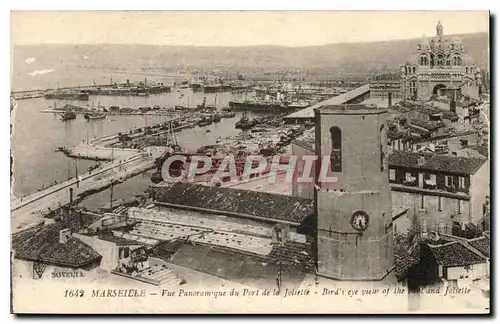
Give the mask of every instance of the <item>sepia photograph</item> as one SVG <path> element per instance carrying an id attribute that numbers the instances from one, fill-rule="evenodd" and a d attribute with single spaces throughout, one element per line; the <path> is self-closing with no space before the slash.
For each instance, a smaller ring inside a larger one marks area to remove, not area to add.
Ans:
<path id="1" fill-rule="evenodd" d="M 11 314 L 490 314 L 490 175 L 490 11 L 11 11 L 10 72 L 10 238 Z"/>

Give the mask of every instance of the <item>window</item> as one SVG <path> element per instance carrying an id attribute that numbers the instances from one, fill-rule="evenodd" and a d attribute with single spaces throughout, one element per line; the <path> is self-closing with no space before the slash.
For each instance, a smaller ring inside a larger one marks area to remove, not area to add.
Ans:
<path id="1" fill-rule="evenodd" d="M 437 55 L 436 58 L 436 65 L 439 66 L 444 66 L 444 60 L 442 55 Z"/>
<path id="2" fill-rule="evenodd" d="M 420 58 L 420 65 L 424 66 L 428 65 L 428 59 L 427 55 L 423 54 L 422 54 Z"/>
<path id="3" fill-rule="evenodd" d="M 457 201 L 458 214 L 461 214 L 461 202 L 462 201 L 458 200 Z"/>
<path id="4" fill-rule="evenodd" d="M 414 178 L 412 174 L 407 172 L 406 174 L 405 172 L 405 181 L 409 183 L 413 183 L 416 179 L 416 178 L 415 176 Z"/>
<path id="5" fill-rule="evenodd" d="M 459 54 L 455 54 L 453 57 L 453 65 L 457 66 L 461 65 L 461 58 Z"/>
<path id="6" fill-rule="evenodd" d="M 444 197 L 439 196 L 438 199 L 438 211 L 443 211 L 442 205 L 443 201 L 442 202 L 443 198 Z"/>
<path id="7" fill-rule="evenodd" d="M 450 187 L 453 186 L 453 180 L 452 176 L 445 176 L 445 185 L 446 187 Z"/>
<path id="8" fill-rule="evenodd" d="M 336 172 L 342 172 L 342 136 L 340 128 L 334 126 L 330 128 L 330 131 L 332 143 L 332 151 L 330 159 L 331 171 Z"/>
<path id="9" fill-rule="evenodd" d="M 436 186 L 436 175 L 434 174 L 426 174 L 426 179 L 424 181 L 427 186 Z"/>
<path id="10" fill-rule="evenodd" d="M 391 181 L 395 181 L 396 179 L 396 170 L 394 169 L 389 169 L 389 180 Z"/>
<path id="11" fill-rule="evenodd" d="M 123 256 L 124 258 L 128 258 L 130 253 L 130 249 L 129 247 L 125 247 L 123 251 Z"/>
<path id="12" fill-rule="evenodd" d="M 421 198 L 421 209 L 424 209 L 425 207 L 425 198 L 423 197 L 425 197 L 422 193 Z"/>
<path id="13" fill-rule="evenodd" d="M 466 185 L 465 187 L 465 177 L 459 177 L 459 188 L 461 189 L 465 189 Z"/>

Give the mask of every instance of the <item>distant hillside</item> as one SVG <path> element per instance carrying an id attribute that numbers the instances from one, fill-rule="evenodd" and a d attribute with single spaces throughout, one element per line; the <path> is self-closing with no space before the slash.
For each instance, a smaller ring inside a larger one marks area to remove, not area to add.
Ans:
<path id="1" fill-rule="evenodd" d="M 164 46 L 103 44 L 99 45 L 40 45 L 18 46 L 13 49 L 13 59 L 14 77 L 29 73 L 35 69 L 63 69 L 70 71 L 81 69 L 144 71 L 163 73 L 174 71 L 204 72 L 239 73 L 256 77 L 280 72 L 298 75 L 299 73 L 317 77 L 336 78 L 344 76 L 364 76 L 397 69 L 413 52 L 419 39 L 412 39 L 381 42 L 344 44 L 332 44 L 321 46 L 297 47 L 267 46 L 230 47 Z M 488 33 L 477 33 L 460 35 L 467 51 L 481 68 L 488 68 L 489 48 Z M 24 60 L 36 57 L 36 61 L 28 65 Z"/>

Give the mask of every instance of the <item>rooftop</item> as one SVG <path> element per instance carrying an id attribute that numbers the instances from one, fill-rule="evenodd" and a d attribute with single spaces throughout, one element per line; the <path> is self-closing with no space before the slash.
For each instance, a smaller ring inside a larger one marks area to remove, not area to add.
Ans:
<path id="1" fill-rule="evenodd" d="M 482 263 L 485 263 L 487 260 L 483 257 L 473 252 L 473 251 L 466 247 L 464 243 L 458 241 L 456 242 L 452 242 L 441 245 L 435 246 L 437 245 L 427 244 L 428 245 L 438 264 L 442 266 L 451 267 L 463 266 Z"/>
<path id="2" fill-rule="evenodd" d="M 278 194 L 238 189 L 206 186 L 196 184 L 182 183 L 177 183 L 170 185 L 152 187 L 155 201 L 190 208 L 216 212 L 236 214 L 243 217 L 250 217 L 254 216 L 271 220 L 278 220 L 296 223 L 300 223 L 310 214 L 314 214 L 314 201 L 309 199 Z"/>
<path id="3" fill-rule="evenodd" d="M 477 146 L 473 146 L 467 147 L 476 151 L 482 155 L 486 157 L 490 156 L 489 155 L 489 150 L 487 145 L 475 145 Z"/>
<path id="4" fill-rule="evenodd" d="M 476 173 L 476 171 L 488 160 L 484 158 L 474 157 L 464 157 L 426 153 L 419 153 L 403 151 L 396 151 L 389 155 L 389 165 L 402 167 L 423 169 L 442 172 L 460 174 L 467 174 L 471 175 Z M 419 157 L 423 157 L 424 161 L 419 164 Z"/>
<path id="5" fill-rule="evenodd" d="M 281 275 L 284 282 L 299 286 L 306 274 L 314 269 L 314 263 L 311 253 L 311 247 L 309 243 L 287 242 L 283 245 L 275 245 L 269 256 L 260 256 L 202 243 L 193 244 L 187 241 L 177 240 L 160 244 L 154 251 L 154 256 L 168 260 L 174 264 L 191 269 L 213 275 L 224 279 L 254 287 L 268 288 L 275 287 L 279 269 L 276 263 L 281 262 Z"/>
<path id="6" fill-rule="evenodd" d="M 404 113 L 413 111 L 417 111 L 424 114 L 430 115 L 438 113 L 442 113 L 444 118 L 449 120 L 454 121 L 458 120 L 458 115 L 449 110 L 446 110 L 424 104 L 421 104 L 408 101 L 403 101 L 405 102 L 400 102 L 395 105 L 390 107 L 393 110 L 400 111 L 398 112 Z"/>
<path id="7" fill-rule="evenodd" d="M 344 104 L 345 103 L 369 91 L 371 85 L 367 84 L 347 92 L 318 103 L 314 105 L 301 110 L 291 114 L 285 117 L 285 119 L 301 118 L 310 119 L 314 118 L 314 110 L 323 106 Z"/>
<path id="8" fill-rule="evenodd" d="M 99 239 L 109 242 L 114 243 L 117 245 L 144 245 L 144 243 L 140 241 L 128 239 L 123 237 L 116 236 L 111 233 L 107 233 L 99 235 Z"/>
<path id="9" fill-rule="evenodd" d="M 381 109 L 376 106 L 372 105 L 360 104 L 346 104 L 344 105 L 340 104 L 338 105 L 324 105 L 318 108 L 314 109 L 315 113 L 317 111 L 322 114 L 348 114 L 346 115 L 353 114 L 382 114 L 388 111 L 385 109 Z"/>
<path id="10" fill-rule="evenodd" d="M 65 244 L 59 242 L 59 237 L 60 231 L 68 227 L 62 222 L 58 222 L 42 227 L 40 227 L 28 232 L 24 232 L 20 235 L 13 238 L 12 243 L 12 247 L 15 251 L 15 257 L 21 259 L 31 261 L 41 262 L 54 265 L 75 268 L 83 267 L 101 259 L 101 255 L 77 238 L 70 237 Z"/>
<path id="11" fill-rule="evenodd" d="M 467 130 L 465 131 L 456 133 L 456 132 L 436 136 L 427 138 L 421 139 L 414 141 L 414 143 L 421 143 L 440 140 L 445 140 L 457 137 L 466 136 L 472 135 L 478 133 L 477 131 L 473 130 Z"/>
<path id="12" fill-rule="evenodd" d="M 490 257 L 490 240 L 486 237 L 481 237 L 468 240 L 468 242 L 472 247 L 476 249 L 484 255 L 488 257 Z"/>

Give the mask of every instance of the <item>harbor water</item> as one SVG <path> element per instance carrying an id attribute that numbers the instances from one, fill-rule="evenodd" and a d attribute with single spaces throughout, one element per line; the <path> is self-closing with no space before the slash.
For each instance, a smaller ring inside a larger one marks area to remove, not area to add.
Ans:
<path id="1" fill-rule="evenodd" d="M 11 115 L 12 128 L 11 143 L 13 174 L 12 192 L 15 197 L 24 196 L 84 172 L 98 163 L 94 161 L 69 159 L 62 152 L 56 152 L 58 147 L 69 147 L 92 138 L 126 131 L 130 129 L 167 121 L 170 117 L 158 115 L 113 115 L 101 120 L 86 121 L 81 114 L 75 120 L 61 121 L 60 116 L 42 111 L 54 105 L 55 100 L 40 99 L 19 100 Z M 233 94 L 229 92 L 211 94 L 184 89 L 178 90 L 174 88 L 172 92 L 144 97 L 118 96 L 91 96 L 89 101 L 76 101 L 70 103 L 80 106 L 113 106 L 137 108 L 158 105 L 162 107 L 172 107 L 176 105 L 195 106 L 202 103 L 205 97 L 207 105 L 215 105 L 219 108 L 226 106 L 230 100 L 243 100 L 246 93 Z M 234 123 L 240 118 L 242 113 L 238 113 L 234 118 L 224 119 L 220 122 L 204 127 L 198 127 L 184 130 L 176 135 L 179 144 L 189 149 L 195 149 L 203 145 L 215 144 L 217 138 L 231 136 L 241 131 L 234 128 Z M 134 193 L 140 193 L 150 185 L 150 174 L 138 176 L 115 188 L 115 199 L 130 199 Z M 109 196 L 109 189 L 96 197 L 98 202 Z M 56 105 L 61 106 L 67 102 L 58 100 Z M 248 113 L 249 117 L 257 117 L 253 113 Z"/>

